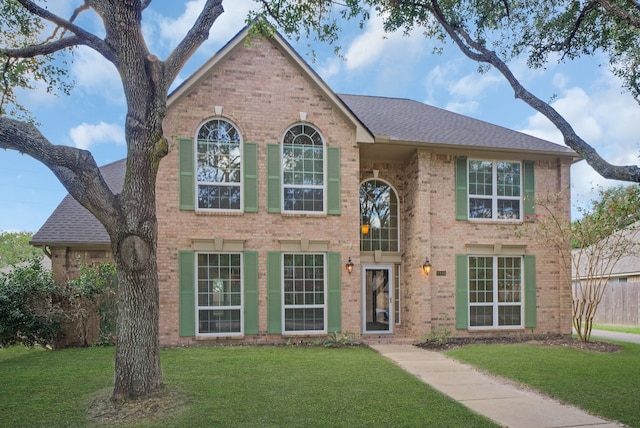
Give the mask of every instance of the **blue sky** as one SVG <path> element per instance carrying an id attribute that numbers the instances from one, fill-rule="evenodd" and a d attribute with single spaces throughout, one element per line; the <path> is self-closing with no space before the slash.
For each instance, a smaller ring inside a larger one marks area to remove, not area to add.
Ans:
<path id="1" fill-rule="evenodd" d="M 374 18 L 362 30 L 354 23 L 347 25 L 340 41 L 346 60 L 336 58 L 332 47 L 316 43 L 291 43 L 336 93 L 344 93 L 409 98 L 563 144 L 560 135 L 547 120 L 520 101 L 514 99 L 513 93 L 503 77 L 494 71 L 478 75 L 475 65 L 448 43 L 442 55 L 431 54 L 435 43 L 418 32 L 407 37 L 401 34 L 383 34 L 380 19 Z M 554 107 L 565 116 L 580 135 L 613 164 L 638 164 L 640 148 L 640 108 L 628 94 L 623 94 L 619 83 L 596 58 L 585 58 L 576 63 L 559 65 L 551 64 L 546 70 L 529 70 L 522 60 L 512 63 L 513 71 L 529 89 L 544 100 L 553 100 Z M 22 93 L 21 100 L 34 114 L 42 132 L 52 143 L 76 146 L 91 150 L 99 166 L 123 158 L 126 153 L 123 128 L 125 108 L 119 77 L 111 65 L 89 49 L 76 50 L 70 73 L 76 84 L 71 96 L 54 97 L 41 90 Z M 67 193 L 50 171 L 37 161 L 13 151 L 0 151 L 0 231 L 37 231 Z M 152 52 L 163 59 L 183 36 L 194 21 L 205 0 L 179 1 L 162 1 L 156 0 L 145 14 L 144 32 Z M 175 82 L 174 88 L 243 28 L 246 12 L 255 5 L 252 0 L 228 0 L 223 3 L 226 11 L 213 26 L 209 39 L 192 58 Z M 572 199 L 575 206 L 583 205 L 593 196 L 591 190 L 596 185 L 608 186 L 616 184 L 603 179 L 581 161 L 572 168 Z M 50 9 L 67 18 L 80 0 L 57 0 L 46 4 Z M 85 12 L 80 21 L 85 28 L 101 34 L 100 23 L 95 15 Z M 315 51 L 316 61 L 310 62 L 311 48 Z"/>

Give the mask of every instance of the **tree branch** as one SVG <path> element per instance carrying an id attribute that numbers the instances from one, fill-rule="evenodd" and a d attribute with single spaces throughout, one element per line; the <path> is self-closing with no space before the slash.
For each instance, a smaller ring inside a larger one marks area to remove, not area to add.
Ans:
<path id="1" fill-rule="evenodd" d="M 5 117 L 0 117 L 0 148 L 16 150 L 26 154 L 41 162 L 51 170 L 74 198 L 99 219 L 108 231 L 112 230 L 116 217 L 118 204 L 116 197 L 107 186 L 93 157 L 90 152 L 67 146 L 51 144 L 32 123 L 18 121 Z"/>
<path id="2" fill-rule="evenodd" d="M 165 77 L 168 82 L 172 82 L 178 74 L 186 62 L 197 49 L 208 39 L 210 30 L 213 24 L 224 11 L 222 4 L 222 0 L 207 0 L 206 4 L 195 23 L 184 38 L 169 55 L 165 61 Z"/>
<path id="3" fill-rule="evenodd" d="M 79 37 L 75 36 L 72 36 L 37 45 L 31 45 L 24 48 L 14 49 L 0 49 L 0 53 L 8 57 L 15 58 L 31 58 L 37 56 L 42 56 L 51 54 L 70 47 L 81 45 L 85 45 L 84 41 Z"/>
<path id="4" fill-rule="evenodd" d="M 640 29 L 640 17 L 636 14 L 634 14 L 630 11 L 625 10 L 609 0 L 593 0 L 597 3 L 604 9 L 611 14 L 615 16 L 624 22 L 636 28 Z M 640 12 L 640 6 L 637 2 L 629 1 L 630 6 L 635 8 L 637 12 Z"/>
<path id="5" fill-rule="evenodd" d="M 57 46 L 59 48 L 47 52 L 50 53 L 69 47 L 82 44 L 91 47 L 103 55 L 107 59 L 117 66 L 118 58 L 116 54 L 107 43 L 93 34 L 85 30 L 69 21 L 54 14 L 46 9 L 39 6 L 32 1 L 28 0 L 17 0 L 24 8 L 37 16 L 61 27 L 73 34 L 77 37 L 77 43 L 66 45 L 64 42 Z M 44 47 L 54 42 L 48 42 L 37 46 Z M 61 42 L 68 38 L 63 38 L 58 40 Z M 35 55 L 41 55 L 40 53 L 36 53 Z M 49 48 L 42 48 L 46 50 Z"/>
<path id="6" fill-rule="evenodd" d="M 433 15 L 445 31 L 464 54 L 469 58 L 475 61 L 489 64 L 495 67 L 507 80 L 514 91 L 515 97 L 522 100 L 534 109 L 549 119 L 562 134 L 566 145 L 573 149 L 581 156 L 604 178 L 635 182 L 640 182 L 640 169 L 637 165 L 616 166 L 609 163 L 600 156 L 597 151 L 577 135 L 569 123 L 552 107 L 524 88 L 508 67 L 505 62 L 500 59 L 496 53 L 489 50 L 481 44 L 471 38 L 463 29 L 448 22 L 441 10 L 437 0 L 432 0 L 430 8 Z"/>

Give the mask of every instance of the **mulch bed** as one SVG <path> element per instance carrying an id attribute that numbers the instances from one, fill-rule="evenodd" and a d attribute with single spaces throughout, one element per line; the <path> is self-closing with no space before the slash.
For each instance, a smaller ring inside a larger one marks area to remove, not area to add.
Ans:
<path id="1" fill-rule="evenodd" d="M 530 335 L 528 336 L 485 337 L 451 337 L 436 341 L 427 341 L 416 344 L 416 346 L 426 349 L 435 350 L 448 350 L 474 344 L 502 344 L 506 345 L 515 344 L 533 344 L 541 346 L 570 347 L 587 351 L 600 352 L 620 352 L 621 345 L 598 341 L 594 341 L 584 342 L 571 336 L 565 335 Z"/>

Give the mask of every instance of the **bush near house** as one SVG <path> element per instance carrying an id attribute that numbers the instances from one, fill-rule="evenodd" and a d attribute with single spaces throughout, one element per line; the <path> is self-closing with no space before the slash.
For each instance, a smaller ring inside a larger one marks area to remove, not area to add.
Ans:
<path id="1" fill-rule="evenodd" d="M 61 305 L 64 300 L 64 291 L 53 279 L 51 272 L 43 268 L 39 258 L 34 257 L 26 264 L 14 266 L 11 272 L 0 274 L 0 346 L 5 347 L 15 344 L 53 346 L 60 333 L 61 325 L 64 315 Z"/>
<path id="2" fill-rule="evenodd" d="M 64 323 L 74 325 L 81 330 L 86 330 L 87 321 L 93 313 L 98 315 L 100 327 L 99 343 L 112 343 L 115 337 L 116 297 L 113 264 L 104 264 L 96 266 L 86 266 L 82 268 L 80 277 L 66 286 L 62 286 L 54 281 L 52 272 L 43 267 L 39 257 L 34 257 L 27 261 L 13 266 L 9 273 L 0 273 L 0 348 L 18 344 L 30 347 L 37 345 L 54 348 L 62 335 Z"/>

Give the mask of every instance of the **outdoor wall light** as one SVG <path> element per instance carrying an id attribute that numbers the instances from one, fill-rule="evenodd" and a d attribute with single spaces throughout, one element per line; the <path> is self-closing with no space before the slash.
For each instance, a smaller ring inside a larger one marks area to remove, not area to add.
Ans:
<path id="1" fill-rule="evenodd" d="M 348 261 L 345 266 L 349 274 L 351 274 L 353 270 L 354 264 L 351 259 L 350 256 L 348 260 Z"/>
<path id="2" fill-rule="evenodd" d="M 422 269 L 425 274 L 428 275 L 430 274 L 432 267 L 431 263 L 430 263 L 428 258 L 426 258 L 424 264 L 422 265 Z"/>

